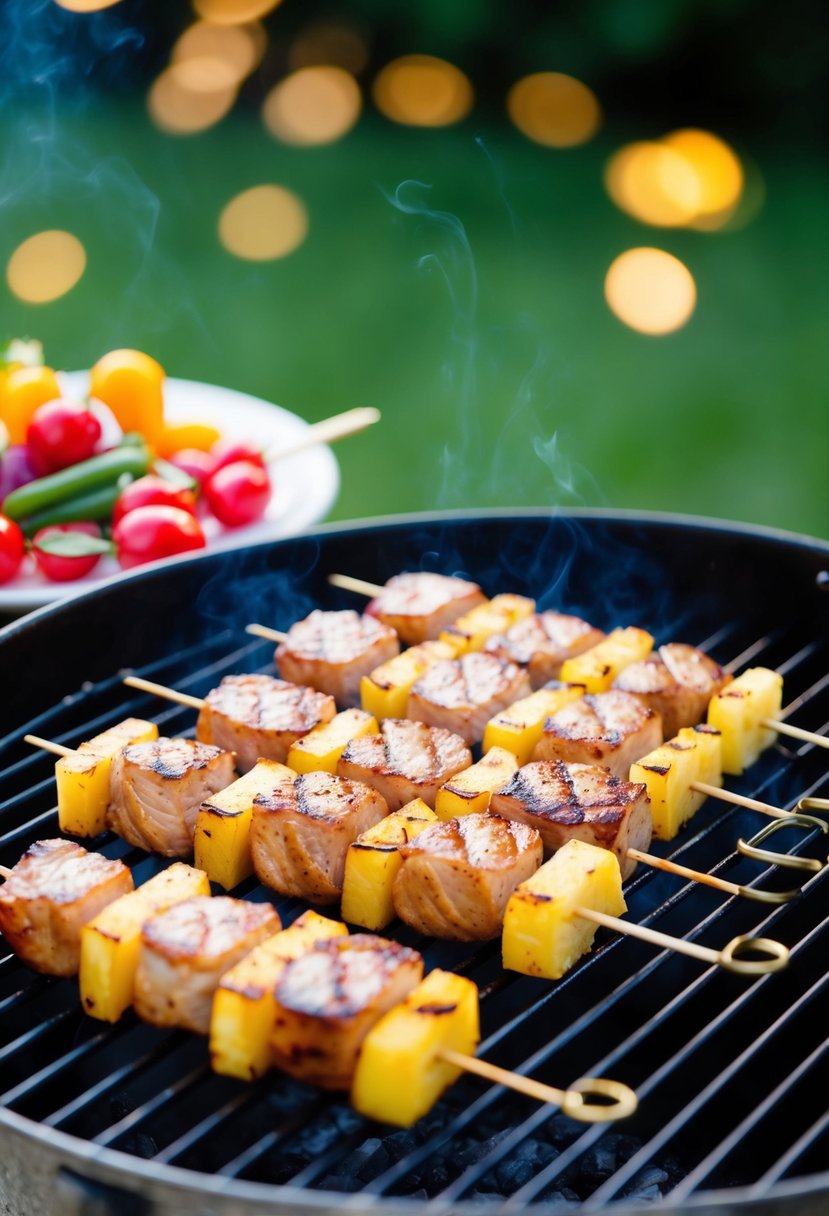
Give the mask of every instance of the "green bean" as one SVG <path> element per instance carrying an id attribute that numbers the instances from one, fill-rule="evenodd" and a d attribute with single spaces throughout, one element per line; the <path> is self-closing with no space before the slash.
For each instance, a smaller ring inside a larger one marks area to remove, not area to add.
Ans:
<path id="1" fill-rule="evenodd" d="M 86 521 L 109 521 L 116 501 L 123 488 L 123 482 L 119 481 L 109 486 L 104 486 L 77 496 L 32 515 L 19 522 L 21 529 L 27 537 L 33 536 L 40 528 L 53 525 Z"/>
<path id="2" fill-rule="evenodd" d="M 19 487 L 8 495 L 2 505 L 2 513 L 17 522 L 49 510 L 81 495 L 107 487 L 114 487 L 121 476 L 139 477 L 145 474 L 149 466 L 149 454 L 146 448 L 126 446 L 115 448 Z"/>

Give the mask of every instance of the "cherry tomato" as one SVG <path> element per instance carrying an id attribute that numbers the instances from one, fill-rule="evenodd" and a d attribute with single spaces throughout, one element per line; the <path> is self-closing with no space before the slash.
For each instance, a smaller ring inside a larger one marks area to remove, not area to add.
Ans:
<path id="1" fill-rule="evenodd" d="M 192 490 L 177 487 L 157 475 L 147 474 L 128 484 L 118 497 L 113 510 L 113 523 L 117 524 L 126 514 L 138 508 L 153 505 L 161 505 L 183 509 L 192 513 L 195 509 L 196 498 Z"/>
<path id="2" fill-rule="evenodd" d="M 221 467 L 207 479 L 203 487 L 204 498 L 210 510 L 220 522 L 229 527 L 247 524 L 262 517 L 270 500 L 272 488 L 267 470 L 263 466 L 247 460 L 239 460 Z"/>
<path id="3" fill-rule="evenodd" d="M 118 561 L 124 569 L 192 550 L 203 548 L 207 542 L 200 525 L 193 515 L 179 507 L 160 505 L 149 505 L 137 508 L 123 516 L 113 529 L 112 536 L 116 546 Z"/>
<path id="4" fill-rule="evenodd" d="M 0 514 L 0 584 L 4 583 L 15 577 L 22 563 L 25 553 L 25 543 L 22 531 L 16 523 Z"/>
<path id="5" fill-rule="evenodd" d="M 98 419 L 85 405 L 64 399 L 59 399 L 40 406 L 33 414 L 26 433 L 26 442 L 33 469 L 41 476 L 61 469 L 87 459 L 93 455 L 101 433 L 101 425 Z"/>
<path id="6" fill-rule="evenodd" d="M 214 470 L 214 461 L 210 454 L 199 449 L 187 448 L 178 451 L 168 458 L 169 463 L 189 475 L 201 487 L 205 480 Z"/>
<path id="7" fill-rule="evenodd" d="M 248 461 L 265 468 L 265 462 L 264 455 L 262 451 L 249 444 L 239 442 L 221 441 L 211 448 L 209 454 L 212 461 L 212 472 L 216 472 L 227 465 L 240 461 Z"/>
<path id="8" fill-rule="evenodd" d="M 75 523 L 48 526 L 39 530 L 32 539 L 32 553 L 38 568 L 49 581 L 60 582 L 72 581 L 83 577 L 95 567 L 103 555 L 101 552 L 83 553 L 68 555 L 52 553 L 41 547 L 43 542 L 54 536 L 74 533 L 100 539 L 101 530 L 98 524 L 91 521 L 79 521 Z"/>

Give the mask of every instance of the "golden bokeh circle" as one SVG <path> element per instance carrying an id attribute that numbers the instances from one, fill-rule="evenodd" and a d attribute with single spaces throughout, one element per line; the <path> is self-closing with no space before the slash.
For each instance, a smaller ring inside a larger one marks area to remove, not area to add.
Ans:
<path id="1" fill-rule="evenodd" d="M 188 135 L 204 131 L 222 120 L 233 106 L 237 95 L 237 87 L 232 84 L 226 84 L 210 89 L 203 74 L 207 60 L 174 62 L 158 76 L 150 88 L 147 100 L 148 110 L 154 123 L 167 134 Z"/>
<path id="2" fill-rule="evenodd" d="M 709 229 L 722 227 L 735 211 L 743 193 L 745 174 L 738 156 L 724 140 L 710 132 L 690 128 L 676 131 L 666 136 L 662 142 L 685 159 L 693 168 L 699 183 L 700 199 L 694 225 Z"/>
<path id="3" fill-rule="evenodd" d="M 301 199 L 286 188 L 272 184 L 262 184 L 243 191 L 228 202 L 221 213 L 218 228 L 220 241 L 224 248 L 237 257 L 253 261 L 266 261 L 285 257 L 299 247 L 307 235 L 309 224 L 307 211 Z"/>
<path id="4" fill-rule="evenodd" d="M 28 303 L 38 304 L 50 302 L 63 296 L 75 286 L 85 271 L 87 260 L 84 245 L 72 234 L 62 230 L 48 230 L 34 234 L 22 242 L 13 252 L 7 265 L 6 276 L 9 288 L 14 295 Z"/>
<path id="5" fill-rule="evenodd" d="M 265 50 L 266 36 L 263 27 L 256 24 L 223 27 L 199 20 L 191 25 L 179 36 L 172 50 L 171 62 L 179 65 L 179 82 L 192 91 L 214 92 L 237 87 L 258 65 Z"/>
<path id="6" fill-rule="evenodd" d="M 202 20 L 216 25 L 229 26 L 237 25 L 256 20 L 264 16 L 277 7 L 281 0 L 193 0 L 193 9 Z"/>
<path id="7" fill-rule="evenodd" d="M 320 65 L 301 69 L 284 78 L 270 91 L 263 104 L 263 120 L 268 131 L 282 142 L 294 145 L 319 145 L 331 143 L 343 137 L 356 123 L 362 109 L 362 99 L 359 86 L 353 76 L 342 68 L 331 65 Z"/>
<path id="8" fill-rule="evenodd" d="M 120 0 L 55 0 L 55 3 L 60 7 L 71 12 L 84 13 L 96 11 L 111 7 L 120 2 Z"/>
<path id="9" fill-rule="evenodd" d="M 598 99 L 590 88 L 572 76 L 556 72 L 541 72 L 524 77 L 511 87 L 506 99 L 507 112 L 514 125 L 528 138 L 545 146 L 556 148 L 569 148 L 585 143 L 595 135 L 601 125 L 602 113 Z"/>
<path id="10" fill-rule="evenodd" d="M 663 250 L 650 247 L 640 247 L 626 250 L 614 260 L 607 273 L 604 286 L 605 299 L 612 312 L 624 323 L 639 332 L 650 335 L 663 335 L 676 331 L 688 321 L 696 306 L 697 292 L 693 277 L 687 267 L 677 258 Z"/>
<path id="11" fill-rule="evenodd" d="M 454 124 L 467 116 L 474 104 L 474 91 L 468 78 L 458 67 L 444 60 L 429 55 L 408 55 L 390 62 L 380 71 L 374 81 L 372 92 L 375 105 L 386 118 L 404 125 L 428 127 L 439 127 Z"/>
<path id="12" fill-rule="evenodd" d="M 605 187 L 618 207 L 641 222 L 664 227 L 688 225 L 698 214 L 701 201 L 701 188 L 695 169 L 682 154 L 658 141 L 640 141 L 625 146 L 612 155 L 605 169 Z"/>

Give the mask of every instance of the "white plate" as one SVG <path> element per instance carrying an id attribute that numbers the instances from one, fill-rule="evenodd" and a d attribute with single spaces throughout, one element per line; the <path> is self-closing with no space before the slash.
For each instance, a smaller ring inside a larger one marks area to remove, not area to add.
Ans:
<path id="1" fill-rule="evenodd" d="M 210 551 L 296 534 L 324 518 L 336 499 L 340 480 L 338 464 L 329 446 L 317 445 L 297 455 L 271 464 L 274 492 L 263 520 L 240 528 L 226 529 L 211 518 L 202 519 Z M 215 426 L 227 440 L 252 442 L 263 449 L 275 449 L 300 439 L 309 425 L 297 415 L 255 397 L 215 385 L 170 378 L 165 383 L 165 416 L 172 422 L 201 421 Z M 23 612 L 81 592 L 120 572 L 116 559 L 105 556 L 88 577 L 69 583 L 48 582 L 26 562 L 27 573 L 0 587 L 0 610 Z M 67 395 L 85 397 L 88 386 L 88 372 L 61 373 L 60 382 Z"/>

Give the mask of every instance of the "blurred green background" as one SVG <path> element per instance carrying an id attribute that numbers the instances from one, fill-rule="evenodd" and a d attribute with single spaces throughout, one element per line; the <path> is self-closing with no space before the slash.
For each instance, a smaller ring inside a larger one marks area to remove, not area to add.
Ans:
<path id="1" fill-rule="evenodd" d="M 819 5 L 724 2 L 597 0 L 569 7 L 438 0 L 405 7 L 364 0 L 332 5 L 287 0 L 264 17 L 269 49 L 226 118 L 186 137 L 161 130 L 149 117 L 145 98 L 179 34 L 195 19 L 189 4 L 120 3 L 98 13 L 71 13 L 50 0 L 7 0 L 0 17 L 2 129 L 2 264 L 32 233 L 56 227 L 73 233 L 86 247 L 87 267 L 76 287 L 51 303 L 27 304 L 2 283 L 3 331 L 40 337 L 54 367 L 83 368 L 113 346 L 144 348 L 173 375 L 238 388 L 316 420 L 358 404 L 383 411 L 381 424 L 337 446 L 343 486 L 331 519 L 470 506 L 599 506 L 693 512 L 829 536 L 828 172 L 826 158 L 825 22 Z M 729 141 L 747 173 L 743 198 L 730 223 L 714 232 L 643 224 L 612 202 L 602 180 L 609 157 L 630 140 L 657 139 L 676 127 L 702 127 Z M 266 132 L 261 101 L 291 68 L 291 47 L 309 24 L 328 21 L 356 30 L 367 52 L 357 78 L 364 95 L 362 117 L 341 140 L 321 146 L 292 146 Z M 639 333 L 614 315 L 604 298 L 604 278 L 616 255 L 637 246 L 655 246 L 679 257 L 696 281 L 697 305 L 685 326 L 659 337 Z M 393 123 L 371 103 L 371 83 L 386 62 L 414 51 L 443 57 L 463 69 L 475 88 L 475 105 L 464 120 L 435 130 Z M 596 137 L 573 148 L 550 148 L 525 137 L 508 119 L 503 101 L 512 82 L 539 70 L 573 74 L 597 94 L 604 118 Z M 231 197 L 262 182 L 285 186 L 303 200 L 310 221 L 306 240 L 288 256 L 261 262 L 235 257 L 218 240 L 218 218 Z"/>

